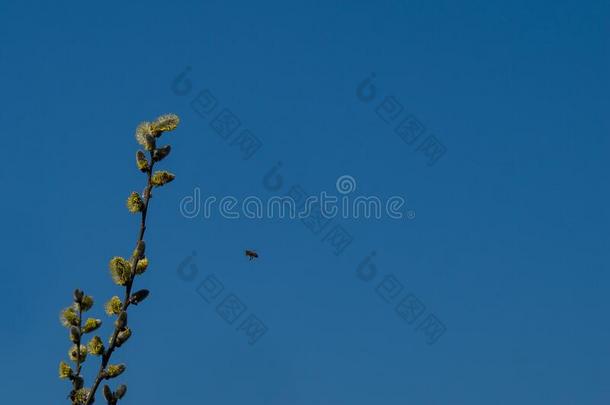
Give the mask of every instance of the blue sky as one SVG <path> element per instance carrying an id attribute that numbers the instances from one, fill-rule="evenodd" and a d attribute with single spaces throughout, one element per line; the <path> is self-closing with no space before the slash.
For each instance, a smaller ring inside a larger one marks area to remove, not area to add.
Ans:
<path id="1" fill-rule="evenodd" d="M 176 181 L 156 193 L 151 205 L 147 241 L 151 266 L 136 286 L 152 290 L 147 302 L 131 310 L 132 339 L 114 355 L 129 368 L 118 380 L 129 386 L 125 404 L 407 404 L 609 404 L 610 347 L 608 250 L 609 110 L 609 3 L 600 1 L 433 2 L 411 1 L 222 2 L 218 1 L 62 3 L 3 1 L 0 5 L 0 80 L 2 84 L 0 179 L 4 185 L 0 303 L 4 311 L 0 337 L 0 396 L 4 402 L 35 404 L 63 401 L 69 386 L 57 378 L 57 363 L 66 357 L 68 337 L 56 318 L 78 286 L 98 300 L 91 314 L 106 321 L 101 337 L 111 332 L 101 304 L 121 290 L 111 283 L 106 264 L 111 257 L 132 252 L 138 220 L 124 209 L 126 195 L 142 188 L 143 177 L 134 167 L 134 129 L 139 122 L 170 111 L 182 116 L 180 128 L 165 138 L 174 148 L 162 167 L 177 173 Z M 297 184 L 311 193 L 334 190 L 336 178 L 348 174 L 357 181 L 357 195 L 404 196 L 416 219 L 335 220 L 317 235 L 300 221 L 182 217 L 179 202 L 198 186 L 203 195 L 274 196 L 263 179 L 280 161 L 281 194 Z M 378 114 L 378 106 L 390 96 L 401 117 L 414 117 L 447 151 L 431 166 L 424 152 L 402 140 Z M 216 133 L 210 123 L 222 109 L 229 109 L 263 145 L 247 160 L 238 145 Z M 404 297 L 416 297 L 426 309 L 411 324 L 398 316 L 395 308 Z M 219 315 L 218 305 L 233 295 L 247 308 L 231 325 Z M 338 256 L 324 237 L 335 226 L 342 226 L 353 240 Z M 190 103 L 204 89 L 216 98 L 217 110 L 202 118 Z M 251 315 L 265 324 L 267 331 L 253 346 L 240 326 Z M 444 324 L 445 333 L 432 345 L 421 322 L 430 315 Z M 224 288 L 209 304 L 196 291 L 212 275 Z M 374 73 L 375 98 L 367 103 L 356 96 L 359 84 Z M 397 280 L 403 288 L 387 302 L 382 296 L 387 280 Z M 370 282 L 357 277 L 366 258 L 377 272 Z M 249 263 L 243 255 L 244 248 L 255 248 L 262 257 Z M 187 84 L 176 94 L 175 79 L 187 69 Z M 90 357 L 85 366 L 88 380 L 99 361 Z"/>

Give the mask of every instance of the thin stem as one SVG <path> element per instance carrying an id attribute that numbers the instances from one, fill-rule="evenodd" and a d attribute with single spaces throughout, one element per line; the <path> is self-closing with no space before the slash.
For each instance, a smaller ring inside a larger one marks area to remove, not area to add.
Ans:
<path id="1" fill-rule="evenodd" d="M 80 359 L 81 356 L 80 349 L 82 334 L 82 306 L 80 302 L 77 303 L 78 321 L 78 336 L 76 344 L 77 352 L 76 369 L 77 367 L 76 374 L 78 376 L 80 376 L 81 367 L 82 365 Z"/>
<path id="2" fill-rule="evenodd" d="M 111 337 L 109 346 L 102 356 L 102 361 L 94 383 L 92 387 L 85 405 L 89 405 L 93 402 L 96 391 L 104 377 L 104 371 L 116 347 L 116 340 L 120 330 L 116 325 L 114 331 Z M 146 216 L 153 186 L 152 183 L 152 174 L 154 163 L 151 151 L 150 156 L 150 164 L 147 173 L 147 185 L 143 193 L 144 199 L 144 205 L 141 214 L 141 219 L 138 237 L 136 245 L 143 239 L 146 229 Z M 126 311 L 131 303 L 130 298 L 135 275 L 135 270 L 140 259 L 139 257 L 132 258 L 132 274 L 125 286 L 125 295 L 121 310 Z"/>
<path id="3" fill-rule="evenodd" d="M 77 305 L 78 327 L 78 336 L 75 343 L 76 345 L 77 356 L 76 357 L 76 376 L 72 379 L 73 383 L 73 389 L 76 390 L 77 388 L 77 381 L 80 376 L 81 369 L 82 365 L 80 358 L 81 358 L 81 354 L 80 350 L 82 334 L 82 306 L 80 301 L 75 304 Z"/>

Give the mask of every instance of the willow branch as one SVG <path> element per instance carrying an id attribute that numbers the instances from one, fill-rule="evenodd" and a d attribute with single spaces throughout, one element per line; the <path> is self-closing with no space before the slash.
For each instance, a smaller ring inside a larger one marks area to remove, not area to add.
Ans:
<path id="1" fill-rule="evenodd" d="M 74 390 L 78 389 L 77 384 L 79 380 L 82 365 L 81 358 L 81 352 L 80 348 L 82 339 L 82 305 L 80 301 L 76 302 L 77 310 L 78 324 L 77 328 L 78 332 L 78 336 L 75 343 L 76 345 L 77 356 L 76 357 L 76 378 L 73 379 L 73 388 Z"/>
<path id="2" fill-rule="evenodd" d="M 116 340 L 121 329 L 116 325 L 111 337 L 108 349 L 104 352 L 99 370 L 94 383 L 92 387 L 85 405 L 92 404 L 97 390 L 104 377 L 104 371 L 116 347 Z M 154 161 L 151 151 L 150 156 L 150 165 L 146 172 L 147 176 L 147 185 L 143 194 L 143 200 L 144 204 L 141 213 L 141 219 L 138 237 L 136 245 L 143 240 L 146 229 L 146 218 L 150 199 L 152 196 L 152 177 Z M 131 266 L 132 271 L 129 279 L 125 286 L 125 294 L 121 310 L 126 312 L 131 303 L 130 298 L 133 284 L 136 273 L 134 272 L 141 257 L 133 256 Z"/>

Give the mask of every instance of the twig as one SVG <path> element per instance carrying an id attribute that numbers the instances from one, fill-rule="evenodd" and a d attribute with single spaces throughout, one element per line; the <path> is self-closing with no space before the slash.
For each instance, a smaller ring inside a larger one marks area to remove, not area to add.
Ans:
<path id="1" fill-rule="evenodd" d="M 109 346 L 102 356 L 102 362 L 94 383 L 89 394 L 85 405 L 90 405 L 93 401 L 97 390 L 101 382 L 104 378 L 104 371 L 116 346 L 116 339 L 121 329 L 115 324 L 115 328 L 111 338 Z M 154 163 L 152 152 L 150 152 L 150 164 L 147 172 L 147 185 L 144 191 L 144 205 L 141 212 L 141 220 L 138 238 L 136 244 L 142 241 L 146 230 L 146 216 L 153 186 L 152 183 L 152 175 Z M 132 272 L 130 278 L 125 286 L 125 297 L 122 306 L 122 311 L 126 311 L 130 304 L 130 297 L 135 275 L 135 271 L 137 267 L 140 257 L 132 257 Z"/>
<path id="2" fill-rule="evenodd" d="M 77 356 L 76 357 L 76 376 L 73 380 L 73 388 L 75 392 L 78 389 L 77 384 L 80 378 L 80 374 L 82 365 L 81 360 L 81 353 L 80 349 L 82 336 L 82 306 L 80 300 L 75 304 L 77 305 L 78 327 L 78 336 L 75 343 L 76 345 Z"/>

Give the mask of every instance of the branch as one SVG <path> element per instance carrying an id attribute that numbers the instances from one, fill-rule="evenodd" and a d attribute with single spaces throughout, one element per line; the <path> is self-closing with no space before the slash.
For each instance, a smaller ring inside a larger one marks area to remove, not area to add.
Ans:
<path id="1" fill-rule="evenodd" d="M 104 377 L 104 371 L 116 347 L 116 340 L 121 328 L 116 325 L 112 335 L 108 349 L 104 352 L 99 370 L 94 383 L 90 391 L 87 401 L 85 405 L 92 404 L 97 390 Z M 147 176 L 147 185 L 143 193 L 144 201 L 144 205 L 141 214 L 141 220 L 138 238 L 135 245 L 142 241 L 146 230 L 146 218 L 153 185 L 152 180 L 153 167 L 155 162 L 150 151 L 150 165 L 146 172 Z M 130 298 L 133 284 L 136 273 L 135 273 L 140 257 L 132 257 L 132 270 L 130 278 L 125 287 L 125 295 L 122 307 L 122 311 L 126 312 L 131 303 Z"/>
<path id="2" fill-rule="evenodd" d="M 76 376 L 78 377 L 80 376 L 81 368 L 82 364 L 80 360 L 81 355 L 80 350 L 81 343 L 82 337 L 82 306 L 80 301 L 75 304 L 77 304 L 78 322 L 78 338 L 76 344 L 77 351 L 76 372 Z"/>

